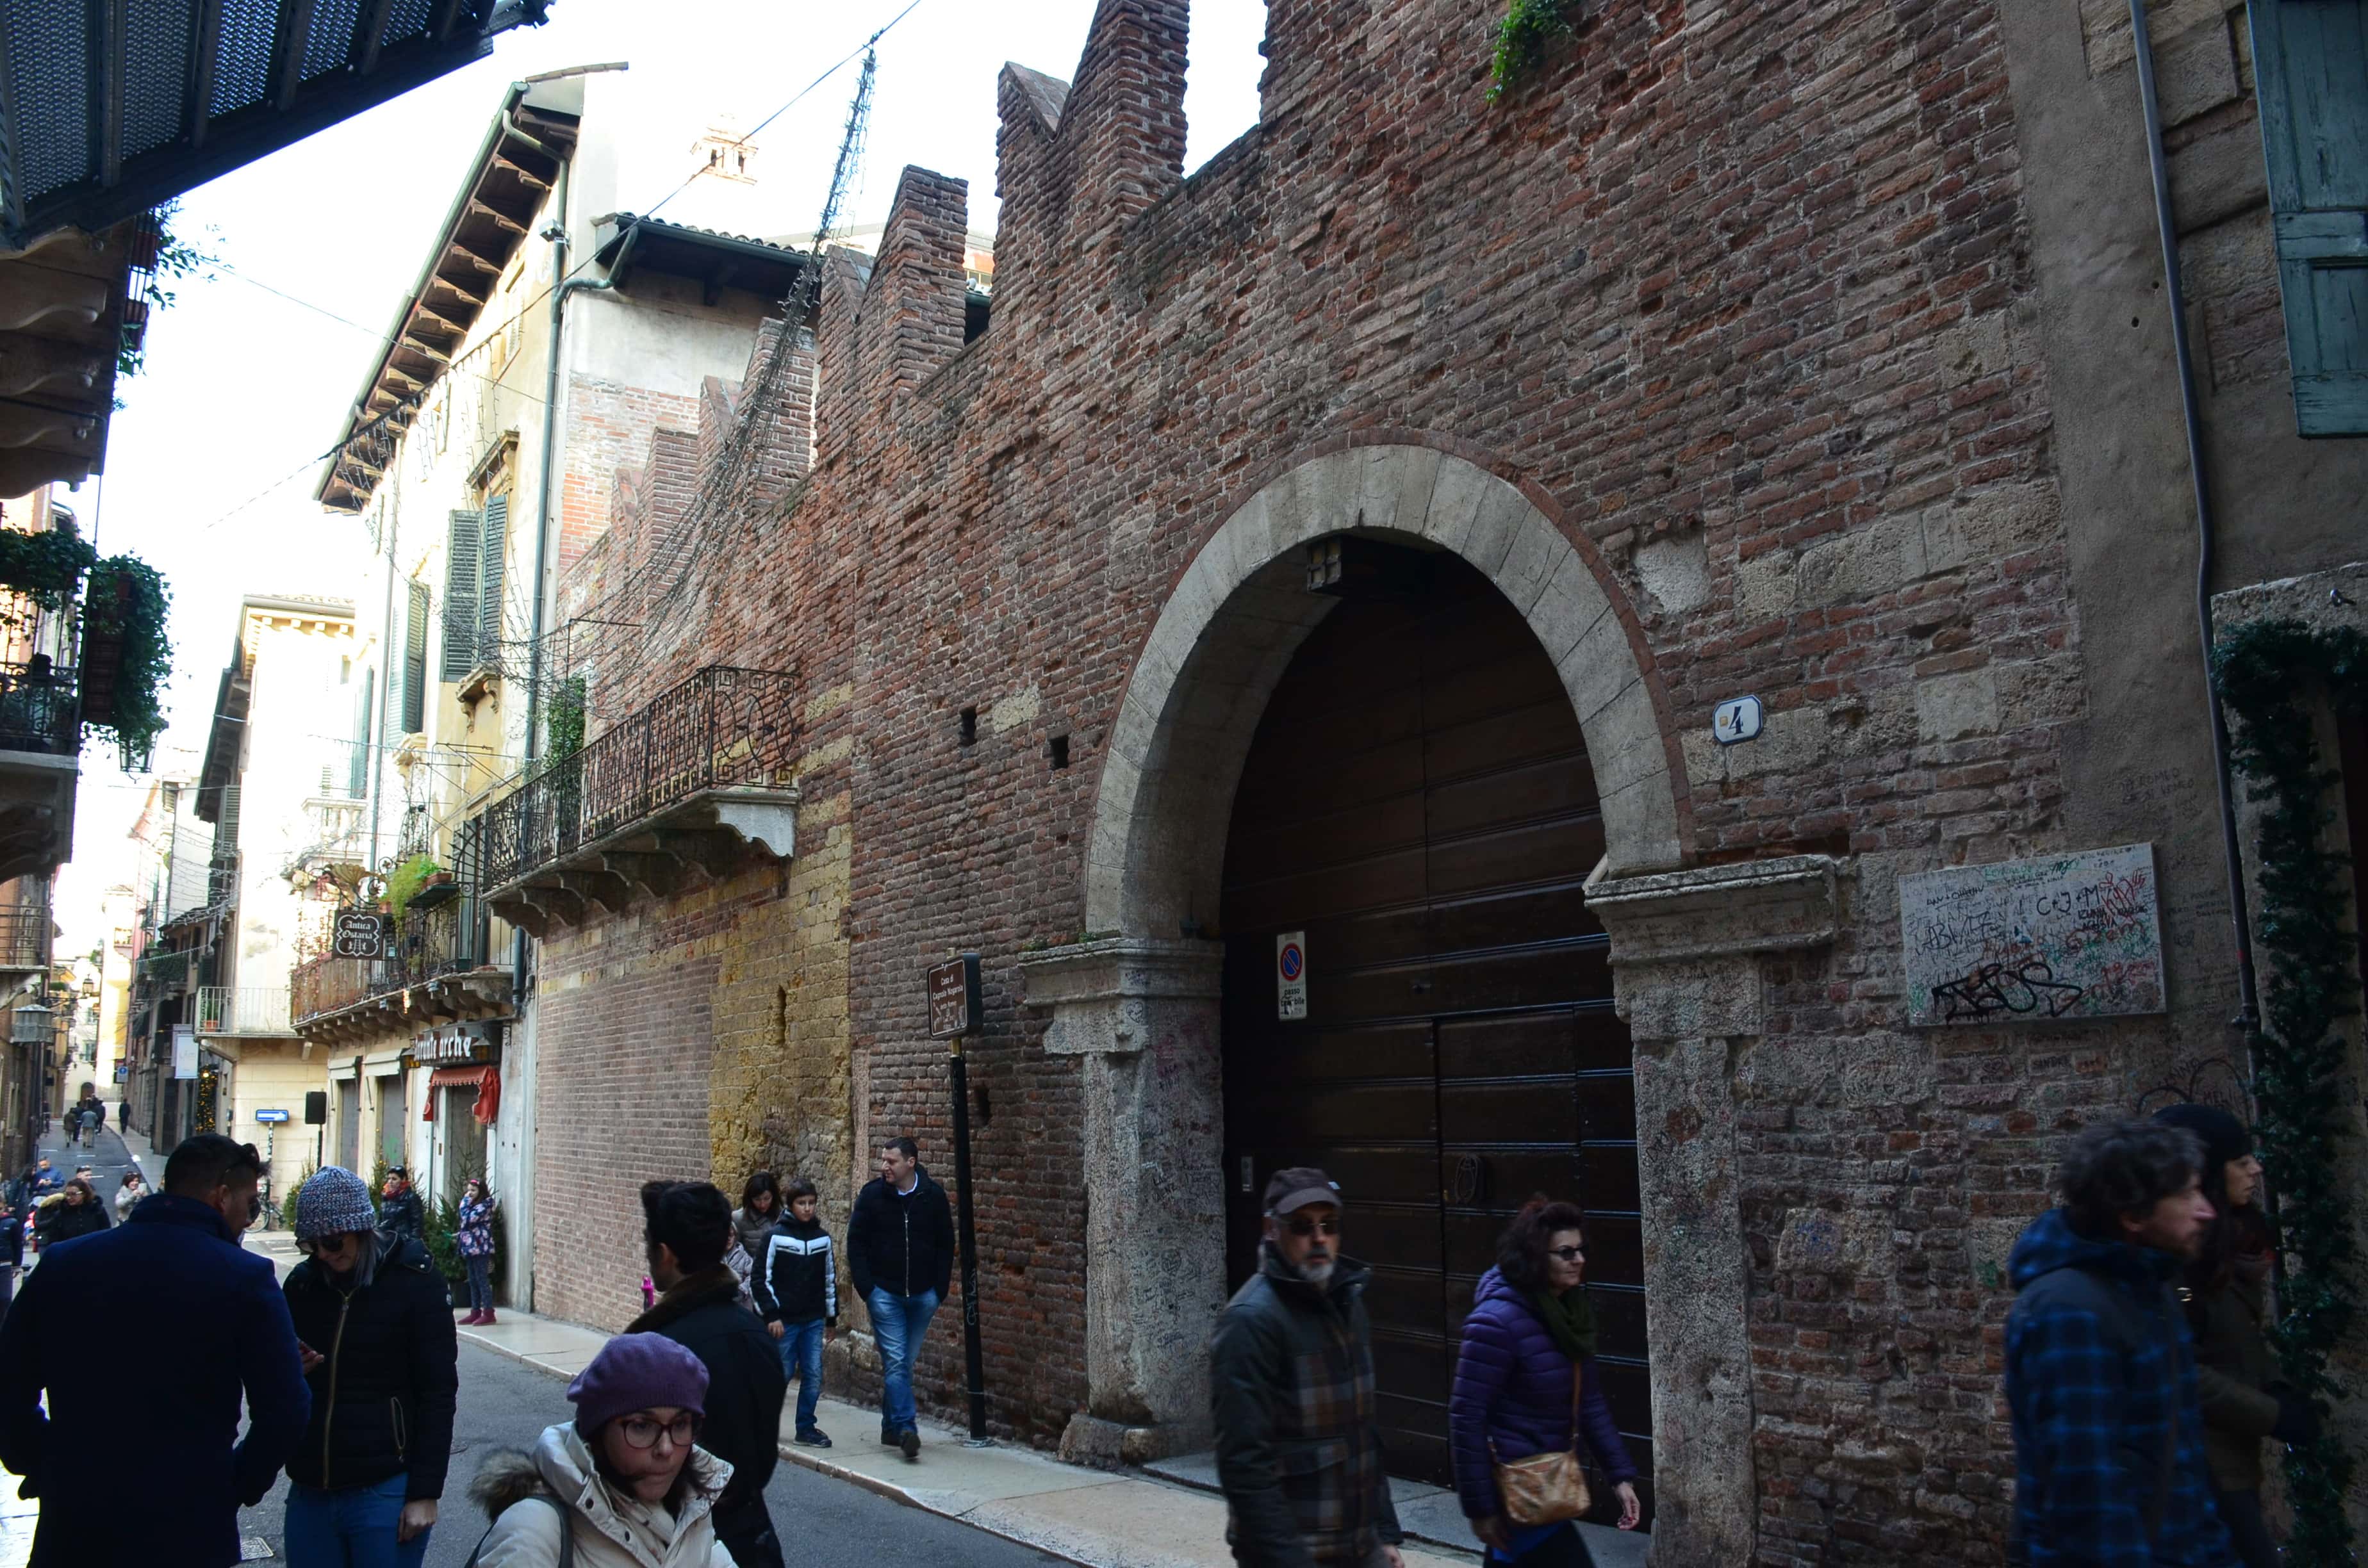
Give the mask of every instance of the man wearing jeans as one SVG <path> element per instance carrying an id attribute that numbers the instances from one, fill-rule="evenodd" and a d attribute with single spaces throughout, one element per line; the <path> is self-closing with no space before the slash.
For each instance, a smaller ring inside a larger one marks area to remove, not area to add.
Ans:
<path id="1" fill-rule="evenodd" d="M 850 1218 L 848 1242 L 848 1266 L 857 1292 L 867 1302 L 883 1369 L 882 1442 L 900 1448 L 907 1460 L 917 1459 L 919 1441 L 911 1373 L 930 1319 L 949 1291 L 955 1247 L 951 1208 L 946 1193 L 917 1164 L 917 1145 L 909 1136 L 892 1140 L 881 1149 L 881 1176 L 861 1189 Z"/>

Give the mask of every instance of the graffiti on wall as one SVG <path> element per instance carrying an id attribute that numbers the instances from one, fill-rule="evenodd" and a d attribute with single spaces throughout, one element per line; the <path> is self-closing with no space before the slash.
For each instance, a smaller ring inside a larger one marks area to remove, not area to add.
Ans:
<path id="1" fill-rule="evenodd" d="M 1913 874 L 1900 878 L 1902 932 L 1911 1026 L 1933 1026 L 2070 1021 L 2163 1012 L 2166 1006 L 2153 846 L 2140 845 Z"/>

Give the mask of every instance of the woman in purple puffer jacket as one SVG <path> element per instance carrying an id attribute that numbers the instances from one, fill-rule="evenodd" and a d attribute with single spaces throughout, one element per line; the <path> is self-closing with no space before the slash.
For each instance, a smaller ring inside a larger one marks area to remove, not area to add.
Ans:
<path id="1" fill-rule="evenodd" d="M 1508 1521 L 1494 1477 L 1494 1462 L 1572 1448 L 1575 1374 L 1580 1379 L 1577 1411 L 1597 1469 L 1610 1478 L 1622 1503 L 1620 1528 L 1634 1529 L 1641 1519 L 1634 1464 L 1616 1430 L 1595 1362 L 1595 1319 L 1584 1285 L 1583 1212 L 1577 1206 L 1537 1197 L 1525 1205 L 1498 1244 L 1497 1265 L 1481 1278 L 1466 1322 L 1449 1407 L 1450 1438 L 1461 1505 L 1491 1562 L 1519 1562 L 1525 1568 L 1591 1568 L 1592 1558 L 1572 1523 L 1523 1528 Z"/>

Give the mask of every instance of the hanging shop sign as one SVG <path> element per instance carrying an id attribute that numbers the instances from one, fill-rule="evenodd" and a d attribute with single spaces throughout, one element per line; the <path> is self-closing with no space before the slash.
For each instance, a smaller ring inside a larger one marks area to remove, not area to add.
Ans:
<path id="1" fill-rule="evenodd" d="M 2073 1021 L 2165 1012 L 2166 997 L 2154 855 L 2149 844 L 1918 873 L 1898 879 L 1909 1023 L 1914 1026 L 1998 1025 Z"/>
<path id="2" fill-rule="evenodd" d="M 495 1053 L 492 1043 L 485 1036 L 482 1025 L 459 1024 L 443 1026 L 416 1035 L 405 1052 L 414 1065 L 429 1066 L 465 1065 L 493 1062 Z"/>
<path id="3" fill-rule="evenodd" d="M 1285 1021 L 1304 1019 L 1308 1015 L 1307 975 L 1305 934 L 1303 930 L 1281 933 L 1276 939 L 1276 963 L 1278 1018 Z"/>
<path id="4" fill-rule="evenodd" d="M 385 917 L 374 911 L 347 909 L 337 912 L 333 926 L 331 950 L 336 957 L 347 959 L 376 960 L 386 956 Z"/>
<path id="5" fill-rule="evenodd" d="M 928 969 L 926 983 L 930 1038 L 937 1040 L 956 1040 L 977 1030 L 981 1009 L 980 957 L 975 953 L 967 953 L 953 961 Z"/>

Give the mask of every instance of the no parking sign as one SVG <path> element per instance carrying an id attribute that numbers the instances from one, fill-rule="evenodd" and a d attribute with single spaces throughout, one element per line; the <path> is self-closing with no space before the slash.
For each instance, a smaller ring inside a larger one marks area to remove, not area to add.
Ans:
<path id="1" fill-rule="evenodd" d="M 1276 939 L 1278 997 L 1278 1018 L 1284 1020 L 1304 1019 L 1308 1011 L 1306 975 L 1305 939 L 1304 930 L 1280 934 Z"/>

